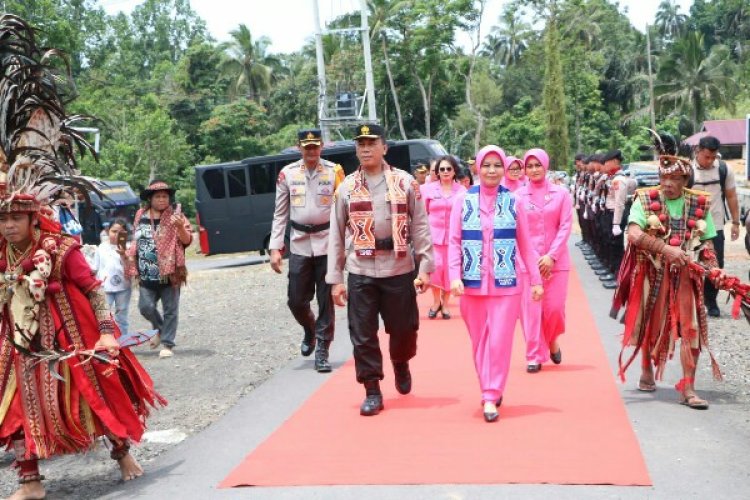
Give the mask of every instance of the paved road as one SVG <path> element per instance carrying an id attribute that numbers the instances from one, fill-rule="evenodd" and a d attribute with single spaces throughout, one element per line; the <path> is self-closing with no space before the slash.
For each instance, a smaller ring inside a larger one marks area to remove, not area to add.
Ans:
<path id="1" fill-rule="evenodd" d="M 342 499 L 484 499 L 513 498 L 542 499 L 555 498 L 559 500 L 612 498 L 639 499 L 685 499 L 694 498 L 745 499 L 750 481 L 750 456 L 747 452 L 750 433 L 746 408 L 726 398 L 720 389 L 700 393 L 713 402 L 709 411 L 692 411 L 676 403 L 676 392 L 666 383 L 660 383 L 656 394 L 644 394 L 634 390 L 637 373 L 631 370 L 627 383 L 618 386 L 653 480 L 654 487 L 573 486 L 553 485 L 494 485 L 356 486 L 216 489 L 216 485 L 253 449 L 284 423 L 329 376 L 311 373 L 311 360 L 299 358 L 292 361 L 264 384 L 244 397 L 221 419 L 201 433 L 181 443 L 148 466 L 147 476 L 124 485 L 105 497 L 109 499 L 162 499 L 166 498 L 195 499 Z M 584 286 L 604 346 L 611 364 L 614 378 L 621 326 L 607 316 L 608 307 L 596 306 L 610 303 L 611 293 L 598 286 Z M 571 239 L 571 256 L 583 283 L 599 283 L 573 244 L 575 237 Z M 343 335 L 333 345 L 331 358 L 335 368 L 351 356 L 351 346 Z M 676 360 L 669 364 L 665 380 L 674 383 L 679 377 Z M 346 333 L 346 315 L 339 315 L 337 323 L 338 332 Z M 575 335 L 575 325 L 571 325 L 566 335 Z M 610 451 L 603 449 L 599 451 L 604 457 Z"/>
<path id="2" fill-rule="evenodd" d="M 254 253 L 252 254 L 234 254 L 228 257 L 214 258 L 199 256 L 187 260 L 188 271 L 198 271 L 205 270 L 226 268 L 260 264 L 268 262 L 268 256 Z"/>

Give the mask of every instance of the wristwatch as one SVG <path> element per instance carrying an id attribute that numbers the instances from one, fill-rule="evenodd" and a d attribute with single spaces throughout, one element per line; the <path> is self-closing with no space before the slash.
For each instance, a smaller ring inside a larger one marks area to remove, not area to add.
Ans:
<path id="1" fill-rule="evenodd" d="M 730 223 L 734 226 L 738 226 L 740 225 L 740 221 L 733 221 Z"/>

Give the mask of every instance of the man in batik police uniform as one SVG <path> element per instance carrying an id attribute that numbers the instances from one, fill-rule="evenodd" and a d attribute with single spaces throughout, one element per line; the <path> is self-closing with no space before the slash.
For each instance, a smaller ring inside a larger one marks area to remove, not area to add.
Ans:
<path id="1" fill-rule="evenodd" d="M 348 316 L 357 381 L 365 386 L 366 396 L 360 408 L 360 415 L 377 415 L 383 408 L 383 398 L 379 383 L 384 377 L 382 357 L 378 336 L 379 316 L 383 319 L 385 332 L 389 335 L 389 349 L 394 371 L 396 388 L 399 393 L 408 394 L 413 385 L 408 361 L 416 355 L 416 344 L 419 321 L 415 285 L 421 293 L 429 283 L 429 274 L 434 268 L 431 237 L 426 211 L 420 196 L 418 184 L 411 175 L 386 163 L 384 157 L 387 148 L 383 128 L 373 123 L 357 127 L 355 136 L 357 156 L 361 166 L 346 178 L 338 189 L 331 217 L 327 282 L 333 285 L 332 292 L 335 304 L 343 306 L 348 301 Z M 420 261 L 418 276 L 414 279 L 415 257 Z M 346 287 L 344 281 L 344 268 L 349 272 Z"/>
<path id="2" fill-rule="evenodd" d="M 321 158 L 322 138 L 320 129 L 298 131 L 298 144 L 302 155 L 301 159 L 283 168 L 277 179 L 275 211 L 269 247 L 271 255 L 271 268 L 281 274 L 287 222 L 290 226 L 288 306 L 297 322 L 303 327 L 304 334 L 300 349 L 303 356 L 310 356 L 317 346 L 314 367 L 319 372 L 330 372 L 329 347 L 334 335 L 334 308 L 331 299 L 331 287 L 326 282 L 328 242 L 331 209 L 334 193 L 343 176 L 341 167 Z M 314 295 L 318 300 L 318 314 L 317 319 L 310 306 Z"/>

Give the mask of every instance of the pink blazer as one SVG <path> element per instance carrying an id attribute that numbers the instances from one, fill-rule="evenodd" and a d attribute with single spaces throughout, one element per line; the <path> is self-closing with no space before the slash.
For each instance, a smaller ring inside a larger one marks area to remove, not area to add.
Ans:
<path id="1" fill-rule="evenodd" d="M 432 240 L 434 245 L 448 245 L 450 218 L 451 211 L 456 194 L 463 193 L 467 190 L 461 185 L 454 182 L 452 186 L 452 191 L 449 197 L 444 197 L 440 181 L 435 181 L 422 186 L 422 193 L 429 221 Z"/>
<path id="2" fill-rule="evenodd" d="M 535 251 L 539 256 L 550 255 L 555 261 L 552 271 L 570 270 L 570 260 L 567 242 L 572 229 L 572 204 L 571 197 L 568 191 L 560 186 L 549 183 L 549 198 L 541 207 L 536 205 L 532 201 L 528 184 L 514 192 L 518 205 L 525 211 L 531 237 L 531 241 Z"/>
<path id="3" fill-rule="evenodd" d="M 498 296 L 520 294 L 522 290 L 520 271 L 519 267 L 525 262 L 530 262 L 535 264 L 530 266 L 525 266 L 528 270 L 531 285 L 541 285 L 542 281 L 536 263 L 539 257 L 531 243 L 531 238 L 525 212 L 518 204 L 516 199 L 516 267 L 517 283 L 516 287 L 495 287 L 494 282 L 494 270 L 492 265 L 482 265 L 482 284 L 480 288 L 465 288 L 463 292 L 467 295 Z M 466 193 L 460 193 L 455 199 L 451 213 L 451 220 L 448 253 L 449 275 L 451 282 L 457 279 L 461 279 L 462 259 L 463 259 L 461 243 L 463 204 Z M 483 234 L 482 255 L 489 256 L 493 254 L 492 243 L 493 216 L 480 211 L 480 220 Z"/>

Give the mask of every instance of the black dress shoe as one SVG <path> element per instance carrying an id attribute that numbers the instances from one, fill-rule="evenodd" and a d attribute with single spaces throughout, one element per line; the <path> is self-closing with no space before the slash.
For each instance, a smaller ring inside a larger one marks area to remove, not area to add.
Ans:
<path id="1" fill-rule="evenodd" d="M 379 414 L 384 408 L 382 394 L 368 394 L 360 407 L 360 414 L 363 416 L 374 416 Z"/>
<path id="2" fill-rule="evenodd" d="M 320 373 L 327 373 L 332 371 L 332 368 L 327 358 L 317 359 L 316 357 L 315 364 L 315 370 Z"/>
<path id="3" fill-rule="evenodd" d="M 313 329 L 305 328 L 305 332 L 303 338 L 300 348 L 301 355 L 307 357 L 314 352 L 316 344 L 316 340 Z"/>
<path id="4" fill-rule="evenodd" d="M 412 379 L 408 362 L 394 362 L 393 365 L 395 377 L 395 384 L 397 391 L 401 394 L 405 395 L 410 393 L 412 389 Z"/>
<path id="5" fill-rule="evenodd" d="M 525 370 L 529 373 L 536 373 L 540 372 L 542 368 L 541 364 L 535 363 L 537 364 L 528 364 L 527 366 L 527 370 Z"/>
<path id="6" fill-rule="evenodd" d="M 610 274 L 610 270 L 607 268 L 601 268 L 603 269 L 596 270 L 595 273 L 598 276 L 604 275 L 606 274 Z"/>
<path id="7" fill-rule="evenodd" d="M 599 280 L 603 282 L 615 281 L 615 277 L 608 269 L 607 272 L 603 274 L 598 275 Z"/>
<path id="8" fill-rule="evenodd" d="M 707 308 L 707 312 L 708 316 L 717 318 L 721 316 L 720 310 L 717 305 L 712 305 Z"/>
<path id="9" fill-rule="evenodd" d="M 617 285 L 616 281 L 603 281 L 602 284 L 605 289 L 616 289 L 617 287 Z"/>
<path id="10" fill-rule="evenodd" d="M 594 271 L 602 270 L 606 269 L 604 265 L 598 262 L 596 263 L 591 264 L 591 269 Z"/>
<path id="11" fill-rule="evenodd" d="M 561 349 L 557 349 L 559 350 L 555 353 L 550 353 L 550 358 L 553 362 L 555 364 L 560 364 L 562 360 L 562 356 Z"/>

